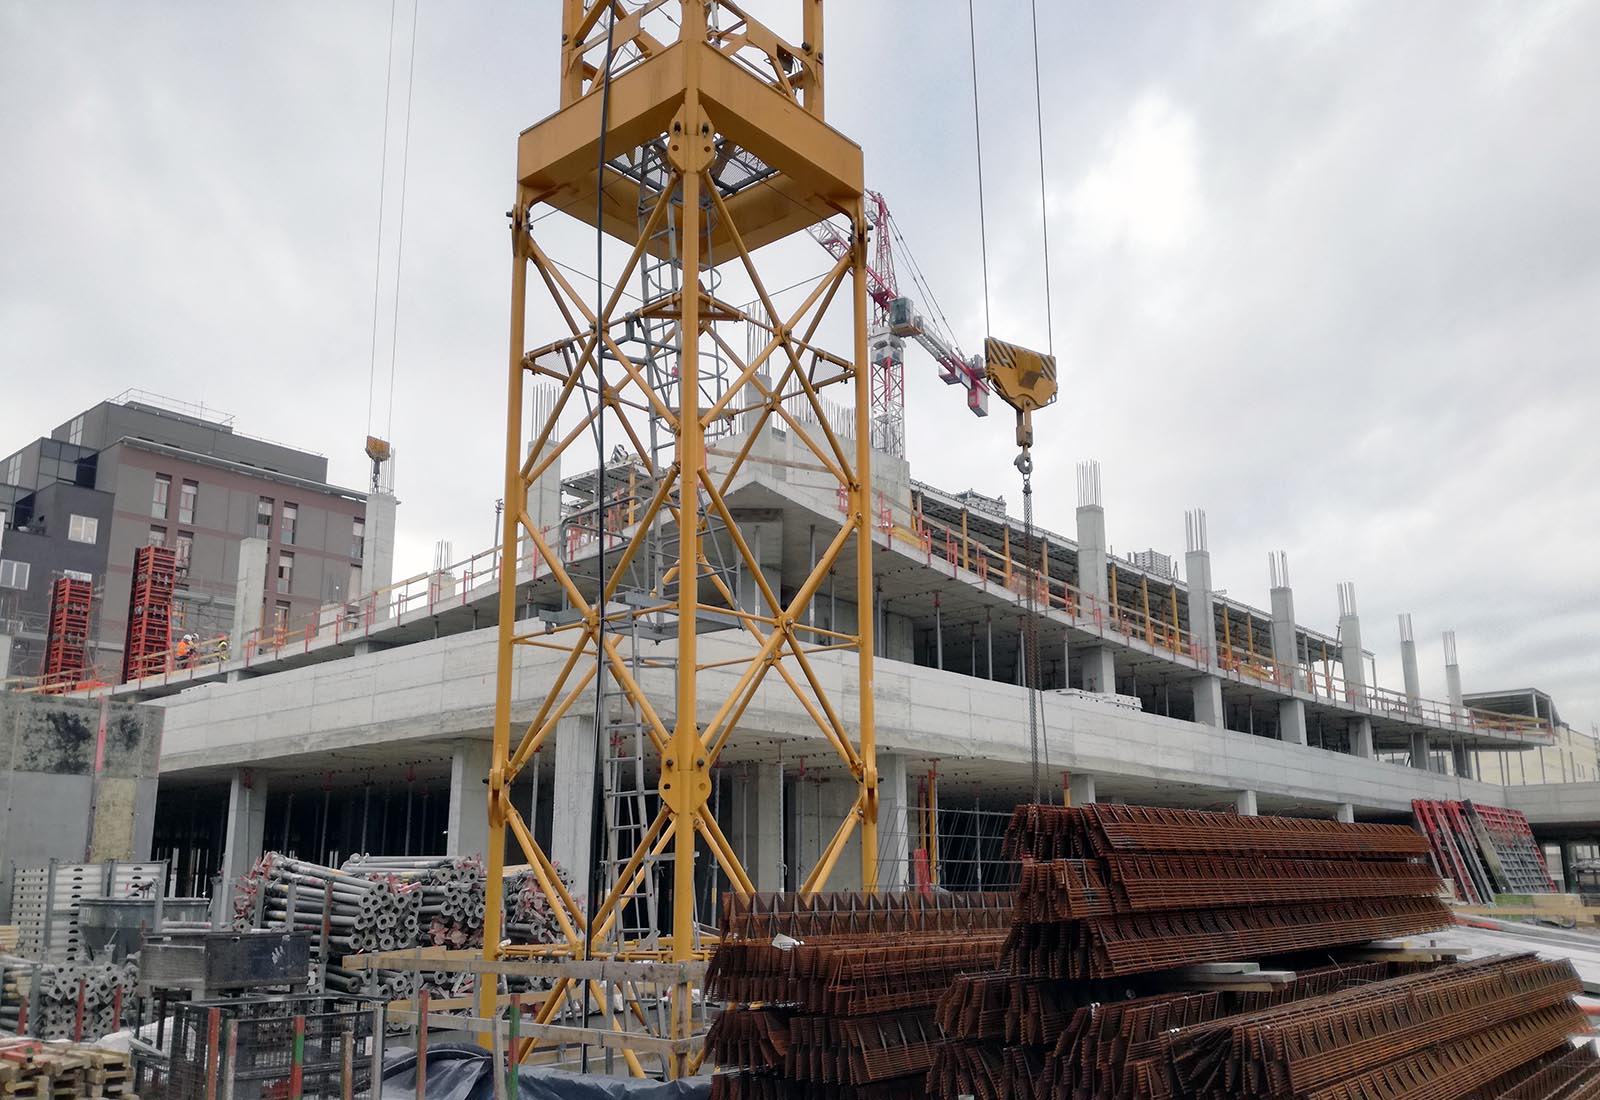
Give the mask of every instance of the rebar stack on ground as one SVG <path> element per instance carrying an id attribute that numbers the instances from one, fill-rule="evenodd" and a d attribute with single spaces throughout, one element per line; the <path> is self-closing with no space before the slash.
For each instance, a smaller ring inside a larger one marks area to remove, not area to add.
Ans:
<path id="1" fill-rule="evenodd" d="M 1156 1059 L 1168 1086 L 1155 1088 L 1152 1097 L 1237 1097 L 1241 1100 L 1293 1100 L 1300 1097 L 1393 1100 L 1414 1097 L 1461 1097 L 1531 1062 L 1570 1046 L 1569 1037 L 1589 1030 L 1585 1016 L 1571 999 L 1582 987 L 1570 962 L 1512 955 L 1459 964 L 1174 1031 L 1160 1037 Z"/>
<path id="2" fill-rule="evenodd" d="M 996 1100 L 1471 1100 L 1600 1097 L 1600 1059 L 1571 1052 L 1568 1037 L 1588 1030 L 1571 997 L 1580 987 L 1570 964 L 1518 956 L 1442 965 L 1434 954 L 1397 952 L 1377 962 L 1366 940 L 1439 928 L 1448 921 L 1434 895 L 1441 883 L 1426 865 L 1427 841 L 1405 828 L 1109 806 L 1080 808 L 1022 807 L 1015 816 L 1007 844 L 1025 865 L 1001 970 L 961 977 L 939 1003 L 937 1020 L 943 1035 L 927 1084 L 929 1095 L 945 1100 L 967 1095 Z M 1256 961 L 1286 971 L 1249 988 L 1207 988 L 1221 973 L 1194 964 Z"/>
<path id="3" fill-rule="evenodd" d="M 97 1039 L 121 1027 L 116 1015 L 120 1008 L 126 1018 L 131 1015 L 138 978 L 136 963 L 38 963 L 18 958 L 6 958 L 7 979 L 0 1005 L 0 1027 L 16 1035 L 20 1030 L 31 1036 L 48 1039 Z M 24 1007 L 28 1014 L 23 1026 Z"/>
<path id="4" fill-rule="evenodd" d="M 1019 807 L 1007 845 L 1024 861 L 1016 922 L 1006 943 L 1005 964 L 1013 974 L 1064 979 L 1107 979 L 1207 962 L 1275 955 L 1416 933 L 1448 926 L 1451 916 L 1437 896 L 1441 881 L 1426 864 L 1427 840 L 1406 827 L 1093 804 L 1083 809 L 1040 806 Z"/>
<path id="5" fill-rule="evenodd" d="M 713 1100 L 836 1098 L 843 1100 L 887 1100 L 919 1095 L 939 1041 L 933 1010 L 941 994 L 963 973 L 993 968 L 1012 914 L 1008 894 L 874 895 L 841 893 L 804 896 L 788 894 L 725 898 L 720 943 L 707 971 L 708 996 L 731 1003 L 713 1024 L 706 1041 L 711 1060 L 727 1070 L 713 1080 Z"/>

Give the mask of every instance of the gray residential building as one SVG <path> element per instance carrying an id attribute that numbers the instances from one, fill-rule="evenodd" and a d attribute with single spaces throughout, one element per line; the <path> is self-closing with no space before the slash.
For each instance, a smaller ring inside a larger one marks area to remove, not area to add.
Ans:
<path id="1" fill-rule="evenodd" d="M 376 543 L 393 540 L 392 521 L 368 530 L 368 493 L 328 484 L 326 456 L 242 434 L 227 415 L 132 391 L 95 405 L 0 461 L 0 636 L 0 676 L 27 677 L 41 672 L 51 586 L 64 573 L 92 579 L 95 589 L 89 660 L 102 678 L 115 680 L 122 664 L 135 552 L 147 543 L 172 547 L 178 564 L 173 613 L 174 629 L 210 638 L 233 632 L 237 623 L 289 632 L 315 620 L 316 609 L 388 585 L 391 554 Z M 266 560 L 260 602 L 236 617 L 241 571 L 241 544 L 250 538 L 265 542 Z"/>

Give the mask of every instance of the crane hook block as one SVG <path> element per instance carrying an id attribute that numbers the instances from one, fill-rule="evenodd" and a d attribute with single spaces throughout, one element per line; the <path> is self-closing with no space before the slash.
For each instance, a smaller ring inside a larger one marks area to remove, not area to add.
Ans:
<path id="1" fill-rule="evenodd" d="M 1054 356 L 988 337 L 984 345 L 984 363 L 985 377 L 995 392 L 1017 412 L 1017 440 L 1019 447 L 1028 448 L 1032 442 L 1031 413 L 1054 402 L 1057 396 L 1056 360 Z"/>

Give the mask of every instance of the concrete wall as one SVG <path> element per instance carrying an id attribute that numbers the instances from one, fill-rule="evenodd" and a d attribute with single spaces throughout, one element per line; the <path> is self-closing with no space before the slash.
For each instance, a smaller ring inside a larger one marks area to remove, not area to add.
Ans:
<path id="1" fill-rule="evenodd" d="M 371 752 L 380 746 L 399 760 L 419 742 L 437 742 L 484 730 L 491 724 L 495 631 L 479 630 L 228 684 L 204 684 L 160 701 L 167 711 L 165 772 L 180 773 L 202 767 L 261 765 L 346 749 Z M 1047 693 L 1043 713 L 1050 768 L 1131 778 L 1152 785 L 1171 783 L 1226 791 L 1256 789 L 1267 809 L 1270 797 L 1317 806 L 1348 802 L 1366 812 L 1405 813 L 1412 798 L 1470 797 L 1498 803 L 1504 789 L 1338 753 L 1113 707 L 1093 701 Z M 1014 686 L 880 658 L 875 669 L 879 744 L 886 751 L 963 765 L 1010 783 L 1025 773 L 1029 761 L 1025 691 Z M 832 753 L 781 678 L 769 675 L 746 712 L 736 745 L 782 739 L 788 760 L 803 754 L 825 763 Z M 557 661 L 549 651 L 519 650 L 513 716 L 529 721 L 551 687 Z M 844 714 L 854 713 L 854 662 L 835 654 L 816 654 L 812 664 Z M 701 720 L 708 720 L 739 674 L 737 668 L 719 668 L 701 674 Z M 743 644 L 709 634 L 700 639 L 700 660 L 711 662 L 745 652 Z"/>
<path id="2" fill-rule="evenodd" d="M 11 764 L 0 778 L 0 919 L 9 919 L 13 868 L 41 865 L 52 859 L 73 862 L 148 858 L 154 824 L 157 777 L 161 748 L 163 715 L 158 708 L 0 693 L 0 751 Z"/>

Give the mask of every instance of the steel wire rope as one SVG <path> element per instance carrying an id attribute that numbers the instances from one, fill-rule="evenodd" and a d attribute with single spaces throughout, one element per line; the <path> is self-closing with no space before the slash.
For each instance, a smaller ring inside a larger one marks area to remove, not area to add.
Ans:
<path id="1" fill-rule="evenodd" d="M 380 190 L 377 207 L 377 229 L 375 249 L 374 286 L 369 359 L 369 385 L 366 429 L 371 434 L 375 394 L 376 340 L 380 294 L 384 204 L 385 200 L 387 167 L 387 148 L 390 117 L 393 63 L 393 45 L 397 0 L 391 0 L 386 71 L 384 118 L 380 162 Z"/>
<path id="2" fill-rule="evenodd" d="M 594 418 L 597 464 L 595 511 L 597 562 L 594 723 L 595 745 L 593 760 L 590 840 L 591 862 L 586 879 L 583 959 L 590 959 L 594 936 L 595 898 L 604 882 L 598 842 L 605 817 L 604 760 L 606 751 L 604 706 L 606 613 L 605 608 L 606 571 L 605 510 L 607 475 L 605 444 L 605 380 L 603 344 L 605 293 L 603 265 L 606 144 L 609 116 L 616 8 L 608 3 L 606 47 L 601 67 L 600 111 L 596 179 L 595 240 L 596 271 L 594 366 L 596 371 L 598 410 Z M 585 1045 L 582 1058 L 584 1071 L 588 1068 L 588 1049 Z M 616 914 L 618 928 L 624 925 L 621 911 Z"/>
<path id="3" fill-rule="evenodd" d="M 391 355 L 388 409 L 386 425 L 386 438 L 392 438 L 392 423 L 394 400 L 398 324 L 400 313 L 404 231 L 409 161 L 409 144 L 414 93 L 414 69 L 418 20 L 421 0 L 414 0 L 408 76 L 407 98 L 404 133 L 400 206 L 398 211 L 395 304 L 391 335 Z"/>
<path id="4" fill-rule="evenodd" d="M 1033 754 L 1032 763 L 1035 803 L 1040 801 L 1039 751 L 1042 746 L 1045 767 L 1049 766 L 1048 732 L 1044 722 L 1040 680 L 1039 630 L 1035 584 L 1030 582 L 1027 591 L 1028 638 L 1030 743 Z M 1042 233 L 1041 240 L 1045 293 L 1048 355 L 1054 356 L 1047 189 L 1042 119 L 1042 98 L 1039 53 L 1037 0 L 1030 0 L 1030 6 L 1036 116 L 1036 133 L 1039 162 L 1039 191 Z M 1033 571 L 1035 555 L 1030 457 L 1023 472 L 1025 543 L 1029 557 L 1028 569 Z M 1043 562 L 1043 554 L 1039 553 L 1040 582 L 1044 585 L 1046 604 L 1049 599 L 1049 576 Z"/>

